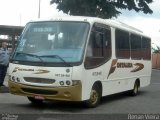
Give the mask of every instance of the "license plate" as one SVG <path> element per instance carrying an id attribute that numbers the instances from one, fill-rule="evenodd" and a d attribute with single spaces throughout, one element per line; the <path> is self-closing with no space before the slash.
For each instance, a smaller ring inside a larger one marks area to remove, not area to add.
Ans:
<path id="1" fill-rule="evenodd" d="M 39 100 L 43 100 L 46 99 L 42 96 L 36 96 L 34 98 Z"/>

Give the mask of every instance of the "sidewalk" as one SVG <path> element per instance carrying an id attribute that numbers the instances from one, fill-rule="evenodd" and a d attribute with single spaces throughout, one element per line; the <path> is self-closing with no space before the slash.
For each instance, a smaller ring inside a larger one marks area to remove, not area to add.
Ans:
<path id="1" fill-rule="evenodd" d="M 8 79 L 8 73 L 5 78 L 4 83 L 5 86 L 1 87 L 0 88 L 0 93 L 8 93 L 9 92 L 8 87 L 8 81 L 9 77 Z"/>

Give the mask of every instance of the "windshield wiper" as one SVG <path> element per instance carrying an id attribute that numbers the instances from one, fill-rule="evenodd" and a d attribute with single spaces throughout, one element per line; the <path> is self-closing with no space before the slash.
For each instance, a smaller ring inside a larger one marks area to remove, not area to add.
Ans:
<path id="1" fill-rule="evenodd" d="M 67 66 L 72 67 L 72 65 L 66 62 L 63 58 L 58 55 L 43 55 L 38 57 L 52 57 L 59 58 L 62 62 L 66 64 Z"/>
<path id="2" fill-rule="evenodd" d="M 16 54 L 22 54 L 34 57 L 38 58 L 43 64 L 44 62 L 41 58 L 40 56 L 33 54 L 26 53 L 22 52 L 16 52 Z"/>

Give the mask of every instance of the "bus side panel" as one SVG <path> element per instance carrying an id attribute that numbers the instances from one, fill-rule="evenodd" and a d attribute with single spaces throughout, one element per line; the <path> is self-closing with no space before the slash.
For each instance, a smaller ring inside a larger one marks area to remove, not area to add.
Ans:
<path id="1" fill-rule="evenodd" d="M 123 78 L 125 79 L 119 79 L 109 80 L 105 82 L 103 82 L 103 89 L 104 87 L 103 92 L 103 96 L 109 95 L 125 91 L 130 90 L 132 87 L 133 89 L 133 87 L 135 80 L 134 78 L 125 78 L 127 79 Z"/>
<path id="2" fill-rule="evenodd" d="M 83 68 L 82 77 L 83 81 L 82 79 L 82 100 L 88 100 L 90 97 L 91 91 L 93 86 L 96 81 L 102 81 L 103 77 L 103 66 L 98 67 L 93 69 L 87 69 Z"/>
<path id="3" fill-rule="evenodd" d="M 147 76 L 145 77 L 141 77 L 140 82 L 140 87 L 144 87 L 149 85 L 150 84 L 151 76 Z"/>
<path id="4" fill-rule="evenodd" d="M 138 79 L 140 80 L 140 87 L 142 87 L 146 86 L 150 84 L 151 72 L 151 61 L 135 60 L 128 60 L 118 59 L 115 64 L 111 64 L 114 59 L 112 59 L 103 65 L 96 68 L 90 69 L 85 69 L 83 64 L 80 66 L 73 67 L 72 81 L 73 80 L 81 80 L 82 84 L 82 101 L 85 100 L 89 99 L 91 90 L 93 85 L 96 81 L 101 81 L 102 85 L 102 96 L 104 96 L 112 94 L 130 90 L 133 89 L 135 81 Z M 137 66 L 135 65 L 138 63 L 142 64 L 144 65 L 143 69 L 139 70 L 140 71 L 133 72 L 133 70 L 135 70 Z M 113 68 L 115 68 L 115 70 L 109 71 Z"/>
<path id="5" fill-rule="evenodd" d="M 152 64 L 151 60 L 145 61 L 147 60 L 142 60 L 143 65 L 144 63 L 144 67 L 141 71 L 143 72 L 140 74 L 139 73 L 140 78 L 139 76 L 140 80 L 140 87 L 144 87 L 149 85 L 151 81 L 151 76 L 152 68 Z"/>
<path id="6" fill-rule="evenodd" d="M 113 58 L 112 63 L 110 68 L 110 72 L 105 74 L 103 84 L 103 96 L 112 94 L 129 90 L 133 89 L 135 81 L 138 79 L 140 80 L 140 87 L 142 87 L 146 86 L 150 84 L 151 72 L 151 61 L 145 62 L 147 61 L 139 60 L 126 60 L 120 59 L 114 60 Z M 109 66 L 106 63 L 105 67 L 106 66 L 105 68 Z"/>
<path id="7" fill-rule="evenodd" d="M 144 63 L 144 68 L 143 72 L 141 76 L 140 83 L 140 87 L 144 87 L 149 85 L 151 81 L 151 75 L 152 69 L 152 65 L 151 61 L 146 61 L 142 62 Z"/>

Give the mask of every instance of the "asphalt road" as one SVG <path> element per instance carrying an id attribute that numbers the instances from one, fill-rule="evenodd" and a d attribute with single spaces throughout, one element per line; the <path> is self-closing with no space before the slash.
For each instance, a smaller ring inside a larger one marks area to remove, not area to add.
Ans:
<path id="1" fill-rule="evenodd" d="M 0 120 L 6 120 L 7 118 L 16 120 L 70 120 L 97 120 L 95 119 L 102 120 L 112 119 L 116 120 L 123 119 L 121 120 L 129 119 L 133 119 L 136 115 L 142 115 L 137 117 L 144 117 L 144 119 L 148 119 L 146 115 L 153 115 L 152 118 L 160 120 L 160 71 L 156 70 L 153 70 L 152 75 L 151 85 L 144 88 L 140 88 L 139 95 L 135 97 L 130 96 L 125 93 L 122 93 L 104 97 L 101 103 L 98 107 L 94 108 L 84 108 L 81 103 L 59 102 L 45 102 L 44 104 L 40 105 L 33 105 L 29 102 L 27 98 L 19 96 L 12 95 L 8 93 L 0 93 Z"/>

